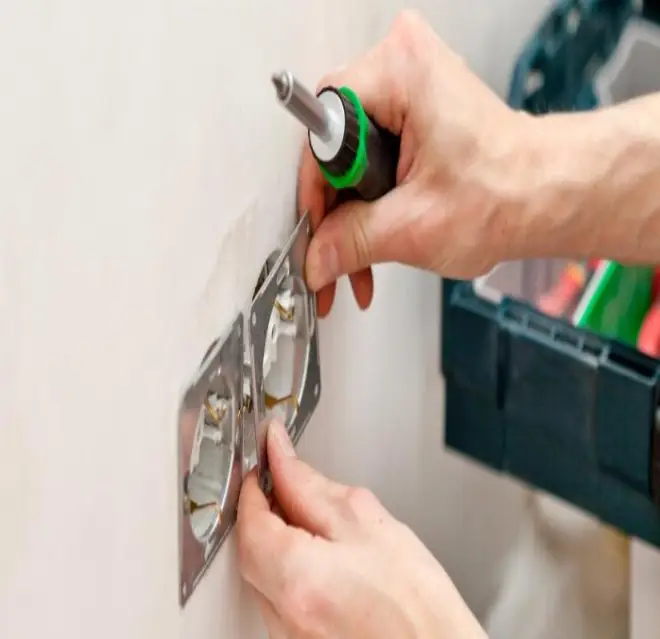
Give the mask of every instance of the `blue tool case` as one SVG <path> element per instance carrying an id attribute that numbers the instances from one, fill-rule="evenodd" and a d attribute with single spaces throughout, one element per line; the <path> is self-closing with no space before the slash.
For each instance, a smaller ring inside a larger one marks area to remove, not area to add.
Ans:
<path id="1" fill-rule="evenodd" d="M 501 264 L 487 276 L 471 282 L 444 279 L 442 285 L 441 368 L 446 381 L 445 438 L 448 447 L 572 503 L 627 533 L 660 547 L 660 360 L 642 354 L 634 347 L 541 313 L 533 303 L 557 278 L 564 264 L 554 260 L 530 260 Z M 590 109 L 660 89 L 660 0 L 641 4 L 622 0 L 572 0 L 556 4 L 522 51 L 512 75 L 509 96 L 510 106 L 534 113 Z"/>

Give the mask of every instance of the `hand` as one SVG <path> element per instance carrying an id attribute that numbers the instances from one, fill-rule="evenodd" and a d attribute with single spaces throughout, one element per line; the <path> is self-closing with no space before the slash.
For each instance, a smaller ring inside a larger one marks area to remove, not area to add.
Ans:
<path id="1" fill-rule="evenodd" d="M 507 219 L 502 213 L 502 199 L 497 193 L 523 162 L 516 150 L 516 141 L 521 138 L 528 116 L 513 112 L 475 76 L 419 16 L 408 11 L 401 14 L 384 40 L 355 63 L 324 78 L 320 85 L 351 86 L 368 112 L 380 125 L 401 136 L 401 149 L 395 190 L 373 203 L 354 202 L 341 204 L 331 215 L 324 217 L 333 204 L 335 194 L 326 183 L 306 143 L 299 176 L 299 206 L 302 211 L 309 209 L 315 234 L 309 248 L 306 273 L 308 284 L 318 294 L 318 311 L 323 316 L 330 310 L 334 297 L 336 278 L 349 273 L 356 300 L 361 308 L 368 308 L 373 295 L 372 263 L 394 261 L 465 279 L 484 273 L 504 256 Z"/>
<path id="2" fill-rule="evenodd" d="M 245 479 L 241 492 L 237 527 L 240 567 L 243 576 L 256 590 L 271 639 L 339 638 L 346 639 L 418 638 L 485 639 L 485 635 L 469 611 L 440 565 L 408 528 L 393 519 L 370 492 L 337 484 L 324 477 L 299 460 L 283 426 L 273 423 L 268 434 L 268 457 L 274 485 L 274 512 L 252 473 Z"/>

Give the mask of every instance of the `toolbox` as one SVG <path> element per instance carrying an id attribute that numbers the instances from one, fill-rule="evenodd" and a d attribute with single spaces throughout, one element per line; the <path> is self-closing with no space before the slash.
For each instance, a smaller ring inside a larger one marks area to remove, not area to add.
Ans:
<path id="1" fill-rule="evenodd" d="M 536 302 L 564 273 L 566 264 L 559 260 L 526 260 L 501 264 L 486 276 L 472 282 L 444 279 L 442 285 L 441 368 L 446 381 L 445 434 L 446 446 L 580 507 L 625 532 L 660 547 L 660 360 L 640 352 L 635 345 L 653 292 L 655 268 L 603 263 L 588 286 L 593 289 L 587 302 L 568 320 L 542 313 Z M 513 71 L 508 98 L 512 107 L 538 114 L 553 111 L 585 110 L 660 90 L 660 0 L 637 3 L 626 0 L 565 0 L 554 5 L 522 52 Z"/>

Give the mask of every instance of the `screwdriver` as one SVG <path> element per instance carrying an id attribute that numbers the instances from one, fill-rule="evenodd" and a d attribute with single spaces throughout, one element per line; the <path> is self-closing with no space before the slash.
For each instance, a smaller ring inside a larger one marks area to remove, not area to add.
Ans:
<path id="1" fill-rule="evenodd" d="M 399 152 L 399 138 L 375 123 L 366 113 L 357 95 L 348 87 L 323 87 L 316 96 L 303 86 L 289 70 L 272 75 L 272 80 L 278 99 L 283 106 L 307 128 L 310 148 L 326 180 L 337 190 L 350 189 L 360 198 L 368 202 L 380 198 L 396 186 L 396 174 Z"/>

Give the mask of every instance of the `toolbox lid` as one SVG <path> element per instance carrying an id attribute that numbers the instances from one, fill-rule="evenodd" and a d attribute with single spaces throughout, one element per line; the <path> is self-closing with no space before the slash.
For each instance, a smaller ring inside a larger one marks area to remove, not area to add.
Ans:
<path id="1" fill-rule="evenodd" d="M 511 106 L 535 113 L 592 109 L 599 104 L 593 88 L 594 76 L 615 49 L 622 31 L 630 17 L 639 12 L 636 1 L 630 0 L 561 0 L 555 4 L 540 25 L 535 35 L 528 43 L 519 58 L 513 72 L 508 99 Z"/>

